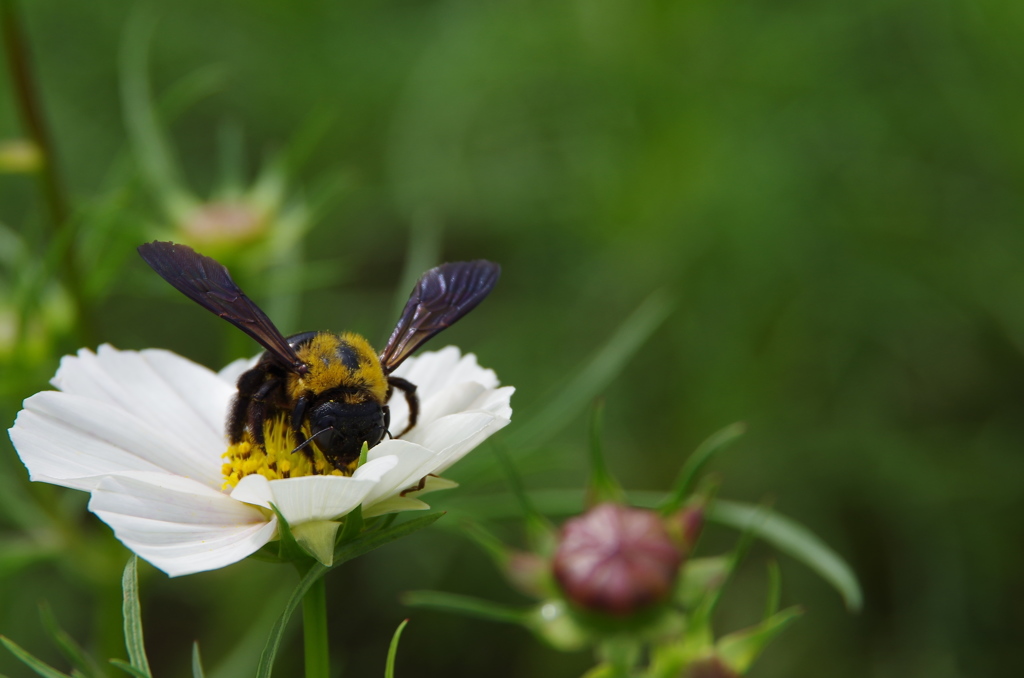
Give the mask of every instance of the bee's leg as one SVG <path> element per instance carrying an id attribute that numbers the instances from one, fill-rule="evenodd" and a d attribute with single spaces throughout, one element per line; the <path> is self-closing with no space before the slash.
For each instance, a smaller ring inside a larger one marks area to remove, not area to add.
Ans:
<path id="1" fill-rule="evenodd" d="M 240 377 L 237 384 L 237 393 L 230 406 L 226 427 L 229 440 L 233 445 L 242 441 L 245 428 L 248 418 L 248 411 L 255 395 L 266 382 L 266 371 L 256 368 L 243 373 Z"/>
<path id="2" fill-rule="evenodd" d="M 398 437 L 400 437 L 409 431 L 416 425 L 419 413 L 419 401 L 416 392 L 416 386 L 407 380 L 399 377 L 389 376 L 388 383 L 390 387 L 397 388 L 403 391 L 409 408 L 409 419 L 407 425 Z"/>
<path id="3" fill-rule="evenodd" d="M 313 449 L 308 445 L 303 446 L 306 440 L 302 431 L 302 427 L 306 412 L 309 402 L 307 397 L 303 394 L 296 402 L 292 414 L 291 424 L 294 442 L 297 448 L 301 447 L 304 454 L 312 461 L 314 457 Z"/>
<path id="4" fill-rule="evenodd" d="M 264 423 L 270 408 L 268 397 L 274 389 L 280 386 L 278 380 L 271 379 L 264 382 L 252 396 L 247 411 L 247 422 L 254 440 L 260 447 L 265 447 Z"/>

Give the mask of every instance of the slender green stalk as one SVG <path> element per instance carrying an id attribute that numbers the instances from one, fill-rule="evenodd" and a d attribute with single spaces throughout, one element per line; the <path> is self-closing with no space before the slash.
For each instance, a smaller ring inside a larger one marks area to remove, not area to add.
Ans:
<path id="1" fill-rule="evenodd" d="M 45 159 L 38 175 L 41 192 L 52 222 L 50 234 L 52 242 L 62 250 L 61 267 L 64 281 L 75 307 L 81 339 L 85 343 L 91 343 L 90 319 L 88 314 L 73 244 L 73 224 L 70 218 L 66 192 L 58 175 L 56 152 L 48 129 L 31 63 L 30 51 L 17 0 L 0 0 L 0 30 L 16 108 L 26 132 Z"/>
<path id="2" fill-rule="evenodd" d="M 303 597 L 303 617 L 305 660 L 305 678 L 330 678 L 329 663 L 329 651 L 327 629 L 326 589 L 324 577 L 319 577 L 310 587 Z"/>

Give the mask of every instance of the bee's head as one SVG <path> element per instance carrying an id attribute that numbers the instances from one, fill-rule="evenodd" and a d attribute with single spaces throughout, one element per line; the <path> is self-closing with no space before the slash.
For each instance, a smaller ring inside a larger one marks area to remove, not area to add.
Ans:
<path id="1" fill-rule="evenodd" d="M 338 400 L 329 399 L 316 404 L 307 415 L 312 433 L 311 437 L 329 462 L 339 470 L 348 470 L 351 463 L 358 459 L 364 442 L 370 447 L 377 445 L 385 436 L 390 422 L 389 408 L 371 400 L 358 403 L 348 403 Z"/>

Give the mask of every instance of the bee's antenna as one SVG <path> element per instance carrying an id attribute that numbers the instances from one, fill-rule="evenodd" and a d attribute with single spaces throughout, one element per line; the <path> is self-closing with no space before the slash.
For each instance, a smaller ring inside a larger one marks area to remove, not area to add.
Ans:
<path id="1" fill-rule="evenodd" d="M 293 454 L 298 452 L 314 441 L 315 438 L 321 434 L 326 431 L 333 431 L 335 427 L 331 426 L 314 433 L 301 444 L 291 451 Z"/>

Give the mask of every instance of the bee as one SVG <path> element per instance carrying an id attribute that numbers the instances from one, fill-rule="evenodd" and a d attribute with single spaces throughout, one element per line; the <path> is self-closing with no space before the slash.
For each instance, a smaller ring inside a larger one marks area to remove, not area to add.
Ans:
<path id="1" fill-rule="evenodd" d="M 389 434 L 390 414 L 388 402 L 395 388 L 403 392 L 409 407 L 409 421 L 399 437 L 415 427 L 420 407 L 414 384 L 391 373 L 414 351 L 439 332 L 455 323 L 484 299 L 494 287 L 500 275 L 500 265 L 485 260 L 445 263 L 422 274 L 382 352 L 378 356 L 366 339 L 355 333 L 306 332 L 284 337 L 267 316 L 235 283 L 224 265 L 183 245 L 157 241 L 139 246 L 139 254 L 156 273 L 189 298 L 245 332 L 266 349 L 254 367 L 242 374 L 237 383 L 237 394 L 229 409 L 225 433 L 233 445 L 242 441 L 247 433 L 258 446 L 265 447 L 264 422 L 285 413 L 297 448 L 313 459 L 313 444 L 336 469 L 347 471 L 358 458 L 364 443 L 372 448 Z M 308 426 L 308 439 L 302 430 Z"/>

